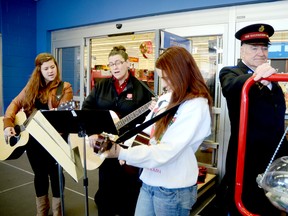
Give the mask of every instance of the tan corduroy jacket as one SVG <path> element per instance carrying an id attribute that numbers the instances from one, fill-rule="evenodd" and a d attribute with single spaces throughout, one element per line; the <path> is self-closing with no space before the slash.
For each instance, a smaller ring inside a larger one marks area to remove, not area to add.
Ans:
<path id="1" fill-rule="evenodd" d="M 25 88 L 15 97 L 7 108 L 3 119 L 4 125 L 4 129 L 7 127 L 14 127 L 14 123 L 15 117 L 18 111 L 22 109 L 22 100 L 25 98 L 26 94 L 26 88 Z M 50 91 L 48 101 L 48 105 L 49 109 L 56 108 L 61 104 L 69 101 L 73 99 L 73 92 L 71 84 L 67 82 L 64 82 L 61 98 L 60 100 L 57 100 L 56 96 L 57 88 L 58 84 Z M 27 117 L 31 114 L 32 110 L 24 110 L 25 114 L 26 113 Z"/>

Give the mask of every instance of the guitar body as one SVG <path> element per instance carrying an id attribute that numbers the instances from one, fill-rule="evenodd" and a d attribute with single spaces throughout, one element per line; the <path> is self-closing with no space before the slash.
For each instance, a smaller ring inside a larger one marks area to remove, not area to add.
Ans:
<path id="1" fill-rule="evenodd" d="M 68 140 L 70 144 L 72 149 L 76 147 L 78 147 L 81 160 L 83 167 L 85 162 L 84 155 L 84 148 L 83 146 L 85 142 L 86 146 L 85 145 L 86 152 L 86 169 L 88 170 L 92 170 L 96 169 L 102 164 L 105 159 L 105 156 L 95 153 L 95 149 L 89 146 L 89 142 L 87 137 L 87 140 L 83 141 L 83 137 L 79 137 L 78 134 L 72 133 L 68 136 Z M 121 119 L 119 119 L 118 115 L 113 111 L 110 110 L 110 114 L 112 118 L 117 130 L 118 130 L 136 118 L 141 115 L 148 110 L 150 105 L 151 105 L 152 101 L 150 101 L 140 107 Z M 118 137 L 117 135 L 113 135 L 109 134 L 109 139 L 115 142 Z M 135 169 L 135 167 L 124 165 L 126 168 L 126 166 Z"/>
<path id="2" fill-rule="evenodd" d="M 15 118 L 14 125 L 15 132 L 18 134 L 15 136 L 10 138 L 7 145 L 5 140 L 4 133 L 4 125 L 3 120 L 4 116 L 0 117 L 0 160 L 5 160 L 16 159 L 20 157 L 24 152 L 26 149 L 25 145 L 26 145 L 29 139 L 29 134 L 25 129 L 25 124 L 27 119 L 26 115 L 24 111 L 20 111 L 16 114 Z M 56 109 L 59 110 L 72 110 L 77 107 L 77 103 L 72 100 L 65 103 L 63 103 Z"/>
<path id="3" fill-rule="evenodd" d="M 73 149 L 78 146 L 79 152 L 79 153 L 83 167 L 84 167 L 85 158 L 84 157 L 84 145 L 85 143 L 86 153 L 86 169 L 89 170 L 93 170 L 99 168 L 99 166 L 103 163 L 105 159 L 105 155 L 97 154 L 96 149 L 89 146 L 89 141 L 87 136 L 84 144 L 84 139 L 83 137 L 79 137 L 77 133 L 71 133 L 68 138 L 68 142 L 69 142 L 72 149 Z M 143 133 L 139 133 L 136 137 L 132 145 L 132 147 L 134 146 L 143 144 L 148 145 L 150 138 L 149 136 Z M 123 168 L 127 173 L 132 174 L 140 174 L 140 169 L 137 167 L 132 166 L 125 164 L 124 163 Z M 118 136 L 112 135 L 111 134 L 108 138 L 114 141 L 116 140 Z M 109 148 L 104 149 L 109 151 Z"/>
<path id="4" fill-rule="evenodd" d="M 133 148 L 133 146 L 142 145 L 148 145 L 150 140 L 150 136 L 147 134 L 143 132 L 139 132 L 141 133 L 138 133 L 132 145 Z"/>
<path id="5" fill-rule="evenodd" d="M 0 117 L 0 160 L 5 160 L 16 159 L 20 157 L 24 152 L 25 150 L 25 146 L 27 143 L 29 139 L 29 133 L 25 130 L 21 132 L 18 136 L 17 142 L 12 144 L 11 140 L 10 139 L 10 144 L 7 144 L 4 137 L 4 129 L 3 118 L 5 117 Z M 15 119 L 15 127 L 23 125 L 23 124 L 26 120 L 26 114 L 22 111 L 20 111 L 16 114 Z"/>
<path id="6" fill-rule="evenodd" d="M 105 158 L 103 155 L 97 154 L 93 148 L 89 146 L 89 142 L 88 137 L 86 137 L 85 144 L 86 144 L 85 149 L 86 147 L 86 169 L 88 170 L 92 170 L 96 169 L 102 164 L 105 159 Z M 70 133 L 68 138 L 68 142 L 71 146 L 72 149 L 76 147 L 78 147 L 81 160 L 83 167 L 84 167 L 84 142 L 83 137 L 79 137 L 78 134 L 74 133 Z M 116 124 L 120 120 L 116 113 L 114 111 L 110 111 L 110 114 L 113 120 L 114 124 Z"/>
<path id="7" fill-rule="evenodd" d="M 86 151 L 86 169 L 88 170 L 92 170 L 96 169 L 102 164 L 105 159 L 105 157 L 99 155 L 94 152 L 94 148 L 92 148 L 89 146 L 89 142 L 88 137 L 85 137 L 86 140 L 85 141 L 86 147 L 85 145 Z M 73 149 L 76 147 L 78 147 L 79 151 L 80 159 L 81 157 L 82 166 L 84 167 L 85 158 L 84 157 L 84 139 L 83 137 L 79 137 L 78 134 L 74 133 L 70 133 L 68 139 L 68 144 L 69 142 L 72 149 Z"/>

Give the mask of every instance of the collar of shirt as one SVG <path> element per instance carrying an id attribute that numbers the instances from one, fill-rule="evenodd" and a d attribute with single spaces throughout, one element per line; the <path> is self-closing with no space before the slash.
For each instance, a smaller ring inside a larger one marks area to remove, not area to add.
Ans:
<path id="1" fill-rule="evenodd" d="M 129 75 L 124 81 L 120 86 L 120 84 L 118 79 L 116 79 L 113 75 L 113 80 L 115 88 L 118 94 L 118 95 L 122 93 L 126 87 L 128 82 L 128 80 L 130 76 L 130 73 Z"/>
<path id="2" fill-rule="evenodd" d="M 254 73 L 254 70 L 250 67 L 242 60 L 243 64 L 245 64 L 250 70 L 248 72 L 249 74 Z"/>

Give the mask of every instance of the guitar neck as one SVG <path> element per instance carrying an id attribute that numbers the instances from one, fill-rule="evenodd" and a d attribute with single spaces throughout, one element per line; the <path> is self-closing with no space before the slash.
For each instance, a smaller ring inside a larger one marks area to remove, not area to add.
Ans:
<path id="1" fill-rule="evenodd" d="M 117 130 L 118 130 L 127 124 L 132 121 L 136 118 L 144 113 L 148 110 L 150 105 L 151 105 L 152 101 L 149 101 L 149 102 L 143 105 L 142 106 L 131 113 L 127 115 L 121 119 L 120 120 L 120 121 L 115 124 Z"/>

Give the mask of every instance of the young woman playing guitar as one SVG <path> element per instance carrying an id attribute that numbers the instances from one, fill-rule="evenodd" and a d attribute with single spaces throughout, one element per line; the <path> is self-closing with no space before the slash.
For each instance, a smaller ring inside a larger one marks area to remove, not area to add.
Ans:
<path id="1" fill-rule="evenodd" d="M 28 82 L 24 88 L 13 100 L 8 107 L 3 120 L 5 139 L 9 139 L 17 134 L 14 128 L 15 124 L 14 120 L 17 113 L 23 108 L 27 117 L 32 113 L 34 109 L 55 109 L 62 103 L 72 100 L 73 96 L 72 88 L 70 83 L 61 81 L 58 65 L 54 57 L 48 53 L 40 53 L 35 60 L 35 67 L 31 76 Z M 53 211 L 53 215 L 61 216 L 61 205 L 59 181 L 58 166 L 54 158 L 30 135 L 26 148 L 27 155 L 33 171 L 35 175 L 34 180 L 34 185 L 36 194 L 37 214 L 38 216 L 43 215 L 47 215 L 50 207 L 48 196 L 49 186 L 49 179 L 50 179 L 53 196 L 52 205 Z M 57 93 L 58 85 L 64 84 L 59 95 Z"/>

